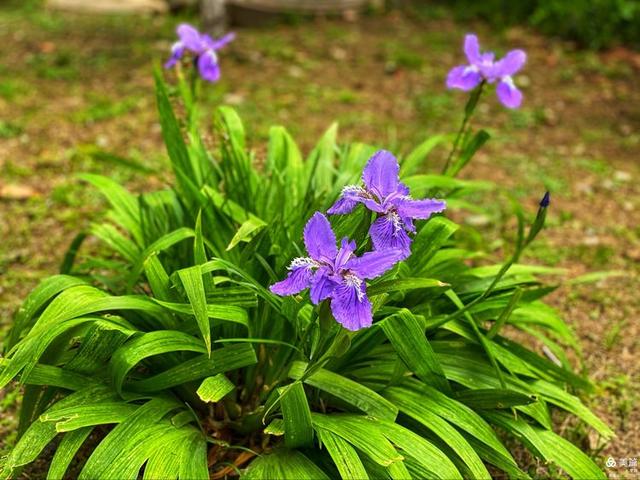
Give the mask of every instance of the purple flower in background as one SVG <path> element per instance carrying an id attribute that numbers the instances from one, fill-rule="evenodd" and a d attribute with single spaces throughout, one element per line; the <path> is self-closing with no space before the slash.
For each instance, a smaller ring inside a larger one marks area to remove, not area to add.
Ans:
<path id="1" fill-rule="evenodd" d="M 365 280 L 375 278 L 386 272 L 402 258 L 402 252 L 398 250 L 379 251 L 366 253 L 359 258 L 354 255 L 356 244 L 344 237 L 339 250 L 336 245 L 336 238 L 329 222 L 323 214 L 316 212 L 308 222 L 304 230 L 304 241 L 309 257 L 301 257 L 294 259 L 289 267 L 289 273 L 286 279 L 271 286 L 270 290 L 279 296 L 294 295 L 310 287 L 310 296 L 312 303 L 317 304 L 326 299 L 331 299 L 331 310 L 336 320 L 346 328 L 353 331 L 370 326 L 372 322 L 372 311 L 370 302 L 367 297 Z"/>
<path id="2" fill-rule="evenodd" d="M 180 24 L 176 30 L 179 40 L 172 45 L 171 54 L 171 58 L 164 64 L 165 68 L 171 68 L 181 59 L 185 52 L 189 52 L 193 54 L 195 58 L 195 63 L 202 78 L 210 82 L 216 82 L 220 77 L 220 70 L 216 51 L 220 49 L 235 38 L 235 34 L 230 33 L 217 40 L 213 40 L 208 34 L 202 34 L 192 26 L 187 24 Z"/>
<path id="3" fill-rule="evenodd" d="M 377 213 L 378 217 L 369 230 L 375 250 L 399 249 L 405 258 L 409 256 L 411 240 L 408 233 L 415 233 L 414 219 L 427 219 L 434 213 L 443 211 L 446 207 L 445 201 L 431 199 L 413 200 L 409 194 L 409 188 L 399 181 L 399 165 L 396 159 L 390 152 L 382 150 L 374 154 L 369 160 L 364 169 L 362 178 L 364 186 L 351 185 L 343 188 L 340 198 L 328 211 L 329 214 L 346 214 L 352 211 L 358 203 L 362 203 L 370 210 Z"/>
<path id="4" fill-rule="evenodd" d="M 513 109 L 520 107 L 522 100 L 522 93 L 514 84 L 512 76 L 522 68 L 526 61 L 526 53 L 522 50 L 513 50 L 507 53 L 504 58 L 494 62 L 495 56 L 493 52 L 481 53 L 477 36 L 473 34 L 466 34 L 463 50 L 470 64 L 455 67 L 449 72 L 446 83 L 448 88 L 455 88 L 467 91 L 472 90 L 483 81 L 490 83 L 498 82 L 496 92 L 500 101 L 505 107 Z"/>

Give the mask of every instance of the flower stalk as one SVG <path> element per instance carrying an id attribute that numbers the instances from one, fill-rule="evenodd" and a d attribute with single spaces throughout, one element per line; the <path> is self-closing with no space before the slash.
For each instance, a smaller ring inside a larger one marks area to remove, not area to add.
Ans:
<path id="1" fill-rule="evenodd" d="M 514 252 L 509 260 L 505 262 L 489 286 L 484 292 L 469 303 L 453 313 L 427 326 L 430 330 L 441 326 L 465 314 L 475 305 L 481 302 L 489 296 L 503 277 L 514 264 L 517 263 L 524 250 L 536 237 L 543 227 L 546 217 L 546 212 L 550 202 L 549 192 L 546 192 L 541 202 L 535 219 L 531 226 L 526 240 L 524 240 L 523 218 L 518 214 L 519 227 L 518 228 L 518 239 Z"/>
<path id="2" fill-rule="evenodd" d="M 454 168 L 450 171 L 451 163 L 462 139 L 467 137 L 470 130 L 469 124 L 483 91 L 486 82 L 482 81 L 471 93 L 469 98 L 465 106 L 465 113 L 459 129 L 453 143 L 452 148 L 450 151 L 442 171 L 445 175 L 450 174 L 451 171 L 456 169 Z"/>

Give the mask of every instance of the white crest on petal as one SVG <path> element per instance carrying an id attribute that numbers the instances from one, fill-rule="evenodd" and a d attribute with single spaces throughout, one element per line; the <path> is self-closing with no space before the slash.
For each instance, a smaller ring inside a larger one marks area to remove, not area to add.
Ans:
<path id="1" fill-rule="evenodd" d="M 510 90 L 514 90 L 516 88 L 512 77 L 513 76 L 507 75 L 502 77 L 501 78 L 500 80 L 508 86 Z"/>
<path id="2" fill-rule="evenodd" d="M 359 277 L 352 273 L 348 273 L 343 276 L 344 281 L 347 286 L 355 288 L 357 297 L 358 297 L 358 301 L 362 301 L 365 292 L 362 287 L 363 283 L 363 280 L 359 278 Z"/>
<path id="3" fill-rule="evenodd" d="M 297 257 L 292 260 L 288 268 L 291 270 L 298 268 L 316 268 L 320 266 L 320 264 L 311 258 L 307 257 Z"/>
<path id="4" fill-rule="evenodd" d="M 467 75 L 469 73 L 475 73 L 479 72 L 479 68 L 475 65 L 469 65 L 464 68 L 463 75 Z"/>
<path id="5" fill-rule="evenodd" d="M 393 223 L 394 229 L 394 235 L 396 235 L 398 231 L 402 230 L 404 228 L 404 224 L 401 218 L 398 214 L 397 211 L 393 210 L 394 211 L 391 211 L 386 215 L 387 221 Z"/>
<path id="6" fill-rule="evenodd" d="M 353 194 L 361 196 L 366 196 L 367 192 L 365 188 L 361 186 L 355 185 L 347 185 L 342 188 L 342 195 L 353 195 Z"/>

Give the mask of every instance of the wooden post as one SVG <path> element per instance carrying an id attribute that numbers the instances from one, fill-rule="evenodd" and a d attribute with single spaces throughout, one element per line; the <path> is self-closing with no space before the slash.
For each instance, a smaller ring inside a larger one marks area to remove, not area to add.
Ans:
<path id="1" fill-rule="evenodd" d="M 219 37 L 225 33 L 227 20 L 226 17 L 225 0 L 200 0 L 200 6 L 202 23 L 204 30 L 214 36 Z"/>

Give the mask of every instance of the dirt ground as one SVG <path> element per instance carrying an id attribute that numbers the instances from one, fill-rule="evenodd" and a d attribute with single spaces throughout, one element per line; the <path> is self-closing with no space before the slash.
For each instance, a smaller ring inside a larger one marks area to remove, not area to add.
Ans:
<path id="1" fill-rule="evenodd" d="M 435 9 L 426 13 L 393 12 L 384 16 L 365 16 L 354 21 L 318 19 L 266 28 L 237 29 L 237 39 L 222 55 L 223 81 L 204 90 L 208 113 L 221 101 L 238 108 L 257 152 L 262 150 L 270 124 L 284 124 L 307 150 L 335 118 L 340 122 L 341 140 L 364 140 L 403 153 L 430 134 L 454 132 L 459 122 L 466 95 L 443 88 L 447 70 L 463 60 L 461 45 L 464 32 L 477 31 L 484 45 L 501 53 L 513 47 L 528 51 L 528 63 L 517 81 L 525 94 L 523 109 L 510 112 L 500 107 L 492 93 L 484 97 L 473 124 L 487 128 L 493 138 L 463 175 L 500 182 L 534 212 L 537 199 L 549 188 L 553 197 L 548 226 L 525 260 L 567 268 L 564 284 L 551 298 L 581 339 L 583 368 L 597 384 L 597 394 L 586 401 L 617 431 L 617 437 L 599 451 L 598 439 L 575 423 L 562 424 L 565 433 L 593 451 L 601 465 L 609 455 L 616 459 L 640 457 L 639 354 L 640 192 L 640 54 L 621 49 L 600 53 L 575 50 L 574 46 L 519 27 L 496 32 L 481 24 L 459 24 L 450 19 L 446 10 Z M 77 172 L 105 173 L 140 190 L 170 182 L 156 116 L 151 72 L 153 64 L 165 58 L 179 17 L 96 17 L 48 12 L 29 0 L 0 5 L 0 311 L 0 332 L 6 331 L 21 300 L 40 279 L 55 272 L 72 237 L 98 217 L 105 207 L 99 196 L 76 179 Z M 10 444 L 15 423 L 15 393 L 0 393 L 0 450 Z M 150 180 L 125 167 L 92 157 L 97 148 L 133 159 L 159 171 Z M 583 286 L 567 282 L 583 273 L 617 270 L 623 274 Z M 611 475 L 634 476 L 620 467 L 608 470 Z M 210 127 L 210 112 L 203 121 Z"/>

